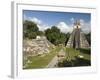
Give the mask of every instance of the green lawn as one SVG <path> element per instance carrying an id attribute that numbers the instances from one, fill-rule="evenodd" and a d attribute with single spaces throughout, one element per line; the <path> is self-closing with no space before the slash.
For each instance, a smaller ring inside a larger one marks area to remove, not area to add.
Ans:
<path id="1" fill-rule="evenodd" d="M 82 66 L 90 66 L 91 64 L 91 50 L 89 49 L 78 49 L 78 50 L 71 48 L 67 48 L 65 47 L 64 49 L 66 53 L 66 59 L 62 61 L 64 62 L 59 62 L 58 65 L 60 67 L 69 67 Z M 83 56 L 83 58 L 80 58 L 79 55 Z"/>
<path id="2" fill-rule="evenodd" d="M 76 55 L 77 56 L 80 54 L 79 51 L 72 48 L 66 48 L 64 49 L 66 53 L 66 58 L 68 61 L 73 60 L 74 60 Z"/>
<path id="3" fill-rule="evenodd" d="M 70 67 L 73 66 L 78 66 L 83 65 L 81 66 L 88 65 L 89 64 L 90 66 L 91 58 L 90 49 L 81 49 L 77 50 L 72 48 L 67 48 L 63 46 L 63 47 L 58 46 L 60 47 L 56 46 L 56 48 L 52 49 L 49 54 L 48 52 L 46 55 L 42 56 L 29 56 L 27 60 L 31 61 L 33 63 L 27 63 L 27 66 L 23 69 L 32 69 L 41 68 L 45 68 L 54 57 L 54 55 L 55 57 L 62 48 L 65 52 L 66 54 L 66 60 L 64 61 L 64 65 L 65 67 L 70 66 Z M 80 55 L 84 56 L 83 59 L 76 58 Z M 74 64 L 76 65 L 71 65 Z"/>
<path id="4" fill-rule="evenodd" d="M 62 47 L 56 47 L 56 48 L 50 51 L 50 53 L 48 53 L 44 56 L 40 57 L 42 56 L 37 56 L 31 57 L 33 56 L 28 57 L 28 60 L 32 61 L 32 63 L 29 63 L 27 67 L 23 69 L 29 69 L 40 68 L 44 68 L 47 67 L 45 66 L 49 64 L 48 63 L 52 60 L 55 55 L 57 55 L 61 48 Z"/>
<path id="5" fill-rule="evenodd" d="M 64 48 L 64 49 L 66 52 L 66 57 L 68 60 L 72 60 L 75 59 L 76 56 L 80 55 L 84 56 L 84 59 L 89 60 L 91 59 L 91 54 L 90 49 L 81 49 L 77 50 L 72 48 Z"/>

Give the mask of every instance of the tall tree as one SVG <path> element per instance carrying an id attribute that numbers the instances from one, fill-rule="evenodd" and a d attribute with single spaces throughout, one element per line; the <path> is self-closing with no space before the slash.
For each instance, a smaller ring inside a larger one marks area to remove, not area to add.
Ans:
<path id="1" fill-rule="evenodd" d="M 63 44 L 65 44 L 66 38 L 66 34 L 65 33 L 61 33 L 60 31 L 61 30 L 56 27 L 57 26 L 52 26 L 51 29 L 49 29 L 45 30 L 45 34 L 48 40 L 52 43 L 56 45 Z"/>
<path id="2" fill-rule="evenodd" d="M 23 26 L 23 36 L 24 38 L 28 38 L 31 39 L 36 38 L 37 32 L 39 31 L 39 27 L 38 29 L 37 24 L 35 24 L 35 23 L 31 21 L 25 20 Z"/>

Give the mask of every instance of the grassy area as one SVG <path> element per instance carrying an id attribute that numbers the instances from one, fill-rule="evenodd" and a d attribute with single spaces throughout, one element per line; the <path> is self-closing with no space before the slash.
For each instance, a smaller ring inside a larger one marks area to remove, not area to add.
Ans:
<path id="1" fill-rule="evenodd" d="M 80 55 L 84 56 L 84 59 L 89 60 L 91 59 L 91 53 L 90 49 L 81 49 L 77 50 L 72 48 L 64 48 L 64 49 L 66 52 L 66 58 L 69 60 L 74 60 L 76 56 Z"/>
<path id="2" fill-rule="evenodd" d="M 77 56 L 81 53 L 79 51 L 72 48 L 66 48 L 64 49 L 66 53 L 66 58 L 68 61 L 73 60 L 74 60 L 76 55 Z"/>
<path id="3" fill-rule="evenodd" d="M 29 55 L 28 60 L 32 61 L 32 63 L 29 63 L 27 67 L 23 69 L 28 69 L 41 68 L 45 68 L 48 63 L 52 60 L 54 56 L 58 54 L 58 53 L 61 48 L 62 47 L 56 47 L 56 48 L 50 51 L 50 53 L 45 54 L 47 55 L 40 57 L 42 56 L 33 56 L 35 57 L 30 56 Z"/>
<path id="4" fill-rule="evenodd" d="M 79 49 L 81 53 L 87 54 L 91 54 L 91 49 L 90 48 L 86 49 L 85 48 L 81 48 Z"/>
<path id="5" fill-rule="evenodd" d="M 90 51 L 91 53 L 90 49 L 81 49 L 77 50 L 72 48 L 67 48 L 63 46 L 62 47 L 60 46 L 58 47 L 57 45 L 57 47 L 51 50 L 50 53 L 48 53 L 42 56 L 29 56 L 27 60 L 31 61 L 31 63 L 27 63 L 27 67 L 23 69 L 32 69 L 41 68 L 45 68 L 54 57 L 55 56 L 57 55 L 59 51 L 63 48 L 63 50 L 64 50 L 66 54 L 66 59 L 62 62 L 64 63 L 57 64 L 60 65 L 62 67 L 70 67 L 75 66 L 73 67 L 78 66 L 82 66 L 86 65 L 84 66 L 90 65 L 91 61 L 91 55 Z M 84 56 L 82 59 L 78 58 L 79 55 Z"/>
<path id="6" fill-rule="evenodd" d="M 80 54 L 84 56 L 84 59 L 89 60 L 91 60 L 91 49 L 78 49 L 80 50 Z"/>
<path id="7" fill-rule="evenodd" d="M 78 49 L 78 50 L 71 48 L 64 48 L 64 49 L 66 53 L 66 59 L 62 62 L 58 63 L 58 66 L 61 67 L 69 67 L 82 66 L 90 66 L 91 64 L 91 50 L 89 49 Z M 83 56 L 83 58 L 79 58 L 79 55 Z"/>

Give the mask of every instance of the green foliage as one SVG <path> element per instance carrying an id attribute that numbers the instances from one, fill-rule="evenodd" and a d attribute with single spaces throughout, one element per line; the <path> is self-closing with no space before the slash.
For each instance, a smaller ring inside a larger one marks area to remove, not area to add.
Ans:
<path id="1" fill-rule="evenodd" d="M 56 33 L 60 33 L 60 28 L 59 30 L 56 26 L 52 26 L 51 31 Z"/>
<path id="2" fill-rule="evenodd" d="M 23 36 L 24 38 L 28 38 L 31 39 L 36 38 L 37 33 L 39 30 L 37 26 L 34 22 L 26 20 L 25 22 L 24 20 L 23 29 Z"/>
<path id="3" fill-rule="evenodd" d="M 45 34 L 48 40 L 52 43 L 56 45 L 63 44 L 65 44 L 66 38 L 66 34 L 65 33 L 61 33 L 60 30 L 61 29 L 59 29 L 55 26 L 54 26 L 50 29 L 45 30 Z"/>
<path id="4" fill-rule="evenodd" d="M 36 38 L 36 34 L 37 36 L 36 32 L 30 32 L 29 34 L 28 32 L 28 37 L 29 39 L 33 39 Z"/>
<path id="5" fill-rule="evenodd" d="M 37 35 L 41 35 L 40 36 L 45 34 L 41 31 L 39 31 L 39 27 L 38 29 L 37 24 L 35 24 L 35 23 L 31 21 L 25 20 L 23 26 L 23 37 L 26 38 L 32 39 L 36 38 Z"/>
<path id="6" fill-rule="evenodd" d="M 71 67 L 84 66 L 90 66 L 91 64 L 89 60 L 84 59 L 76 57 L 75 56 L 75 60 L 71 60 L 71 61 L 64 60 L 63 62 L 59 62 L 58 65 L 60 67 Z"/>
<path id="7" fill-rule="evenodd" d="M 44 32 L 40 31 L 39 32 L 38 30 L 37 35 L 43 36 L 44 34 Z"/>
<path id="8" fill-rule="evenodd" d="M 40 57 L 42 56 L 29 56 L 28 59 L 29 60 L 33 63 L 29 63 L 26 65 L 29 65 L 25 68 L 23 69 L 27 69 L 40 68 L 45 68 L 49 63 L 58 53 L 61 49 L 61 47 L 56 47 L 56 48 L 51 50 L 50 53 L 46 54 L 47 55 Z M 23 61 L 24 63 L 26 62 L 24 61 Z M 24 64 L 23 63 L 23 65 L 24 65 Z"/>
<path id="9" fill-rule="evenodd" d="M 57 39 L 61 36 L 59 36 L 60 31 L 59 33 L 60 30 L 56 27 L 54 25 L 51 29 L 47 29 L 45 32 L 45 34 L 48 40 L 52 43 L 56 45 L 58 43 Z"/>
<path id="10" fill-rule="evenodd" d="M 90 45 L 91 45 L 91 33 L 87 33 L 89 34 L 85 34 L 87 40 Z"/>
<path id="11" fill-rule="evenodd" d="M 61 67 L 69 67 L 82 66 L 90 66 L 91 64 L 91 56 L 90 52 L 91 54 L 91 49 L 84 49 L 82 48 L 78 50 L 71 48 L 67 48 L 65 47 L 64 49 L 66 53 L 66 59 L 65 59 L 61 62 L 58 63 L 58 66 Z M 80 58 L 79 55 L 84 56 L 83 58 Z"/>
<path id="12" fill-rule="evenodd" d="M 37 24 L 35 24 L 35 23 L 31 21 L 25 20 L 23 25 L 25 30 L 33 31 L 34 32 L 39 31 L 38 26 L 37 28 Z"/>
<path id="13" fill-rule="evenodd" d="M 37 25 L 36 23 L 35 25 L 35 23 L 31 21 L 25 20 L 23 24 L 23 37 L 26 38 L 31 39 L 35 39 L 37 35 L 42 36 L 44 36 L 45 35 L 49 41 L 55 45 L 64 44 L 64 46 L 67 40 L 68 42 L 69 37 L 69 33 L 67 34 L 61 32 L 60 29 L 59 30 L 56 26 L 52 26 L 51 29 L 48 29 L 44 31 L 46 32 L 39 31 L 39 29 Z"/>
<path id="14" fill-rule="evenodd" d="M 66 36 L 65 46 L 66 46 L 70 36 L 70 33 L 67 33 Z"/>

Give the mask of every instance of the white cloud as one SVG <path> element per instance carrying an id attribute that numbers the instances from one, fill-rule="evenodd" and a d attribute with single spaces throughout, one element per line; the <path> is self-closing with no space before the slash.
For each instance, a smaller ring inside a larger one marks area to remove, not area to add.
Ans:
<path id="1" fill-rule="evenodd" d="M 75 22 L 75 19 L 72 17 L 70 20 L 72 24 Z"/>
<path id="2" fill-rule="evenodd" d="M 84 25 L 85 21 L 82 19 L 80 19 L 80 24 L 83 25 Z"/>
<path id="3" fill-rule="evenodd" d="M 27 20 L 27 17 L 24 13 L 23 19 L 24 17 L 24 20 Z"/>
<path id="4" fill-rule="evenodd" d="M 69 25 L 68 25 L 64 22 L 59 22 L 57 26 L 61 31 L 61 32 L 66 33 L 70 32 L 70 34 L 73 30 L 73 24 Z M 90 22 L 86 22 L 82 19 L 80 19 L 81 28 L 84 33 L 89 33 L 91 30 L 91 26 Z M 73 18 L 72 20 L 74 20 Z"/>
<path id="5" fill-rule="evenodd" d="M 43 22 L 41 20 L 35 17 L 27 17 L 24 13 L 24 20 L 28 20 L 36 23 L 37 24 L 41 24 Z"/>
<path id="6" fill-rule="evenodd" d="M 91 30 L 91 23 L 90 22 L 86 22 L 82 19 L 78 20 L 80 21 L 82 31 L 85 33 L 89 33 Z M 75 19 L 72 17 L 70 20 L 72 24 L 71 26 L 74 26 L 73 23 L 74 25 Z"/>
<path id="7" fill-rule="evenodd" d="M 28 20 L 33 22 L 36 23 L 40 31 L 43 31 L 47 29 L 47 28 L 51 28 L 47 25 L 46 25 L 42 22 L 43 21 L 35 17 L 28 17 L 24 15 L 24 20 Z"/>
<path id="8" fill-rule="evenodd" d="M 73 29 L 73 26 L 75 25 L 73 25 L 75 21 L 75 20 L 76 19 L 72 18 L 69 20 L 71 21 L 71 25 L 66 25 L 68 24 L 64 22 L 60 22 L 56 25 L 58 29 L 59 28 L 61 31 L 61 32 L 66 33 L 70 32 L 71 33 Z M 24 15 L 24 20 L 28 20 L 32 21 L 36 23 L 40 31 L 43 31 L 49 28 L 51 28 L 51 26 L 47 26 L 49 25 L 43 23 L 42 20 L 39 19 L 35 17 L 28 17 Z M 91 26 L 90 22 L 86 22 L 82 19 L 80 19 L 81 27 L 82 31 L 86 33 L 90 32 L 91 30 Z"/>
<path id="9" fill-rule="evenodd" d="M 43 31 L 51 27 L 49 27 L 49 26 L 41 24 L 42 25 L 37 24 L 38 27 L 40 31 Z"/>
<path id="10" fill-rule="evenodd" d="M 84 33 L 88 33 L 91 32 L 91 23 L 90 22 L 86 22 L 82 19 L 80 19 L 81 28 Z"/>
<path id="11" fill-rule="evenodd" d="M 29 20 L 36 23 L 37 24 L 42 24 L 42 21 L 35 17 L 29 17 Z"/>
<path id="12" fill-rule="evenodd" d="M 71 25 L 68 25 L 64 22 L 60 22 L 58 26 L 58 27 L 61 31 L 65 33 L 70 32 L 71 33 L 72 32 L 75 20 L 73 17 L 69 20 L 71 21 Z M 86 21 L 82 19 L 78 20 L 80 21 L 82 31 L 85 33 L 87 33 L 91 32 L 91 22 L 90 21 L 86 22 Z"/>
<path id="13" fill-rule="evenodd" d="M 72 32 L 72 27 L 67 25 L 65 22 L 59 22 L 57 26 L 57 29 L 58 27 L 61 31 L 61 32 L 65 33 Z"/>

